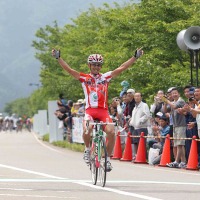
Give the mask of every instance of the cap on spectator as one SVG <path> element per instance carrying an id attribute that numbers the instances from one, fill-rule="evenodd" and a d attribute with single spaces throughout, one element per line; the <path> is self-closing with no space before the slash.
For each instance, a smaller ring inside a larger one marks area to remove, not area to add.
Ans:
<path id="1" fill-rule="evenodd" d="M 165 121 L 169 120 L 168 119 L 166 115 L 164 114 L 159 118 Z"/>
<path id="2" fill-rule="evenodd" d="M 161 117 L 163 116 L 163 113 L 162 112 L 158 112 L 157 114 L 156 112 L 156 116 Z"/>
<path id="3" fill-rule="evenodd" d="M 133 89 L 129 89 L 128 88 L 127 93 L 130 93 L 135 94 L 135 90 Z"/>
<path id="4" fill-rule="evenodd" d="M 83 99 L 79 99 L 76 103 L 76 104 L 80 104 L 79 105 L 84 103 L 84 100 Z"/>
<path id="5" fill-rule="evenodd" d="M 170 87 L 167 91 L 167 93 L 171 93 L 172 91 L 173 90 L 177 88 L 175 87 Z"/>

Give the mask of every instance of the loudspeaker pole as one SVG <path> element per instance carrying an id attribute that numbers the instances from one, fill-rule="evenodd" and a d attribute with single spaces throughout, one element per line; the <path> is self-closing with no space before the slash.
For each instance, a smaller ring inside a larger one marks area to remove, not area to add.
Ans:
<path id="1" fill-rule="evenodd" d="M 193 50 L 189 50 L 190 58 L 190 78 L 191 86 L 193 86 Z"/>
<path id="2" fill-rule="evenodd" d="M 181 50 L 188 52 L 190 55 L 190 71 L 191 69 L 190 76 L 191 80 L 191 85 L 193 85 L 193 70 L 195 67 L 196 75 L 196 86 L 199 86 L 198 75 L 199 67 L 199 60 L 200 42 L 200 26 L 193 26 L 185 30 L 185 29 L 179 32 L 176 39 L 177 43 L 177 44 Z"/>
<path id="3" fill-rule="evenodd" d="M 198 76 L 199 64 L 199 57 L 198 59 L 199 50 L 195 50 L 194 53 L 194 64 L 196 68 L 196 86 L 199 86 Z"/>

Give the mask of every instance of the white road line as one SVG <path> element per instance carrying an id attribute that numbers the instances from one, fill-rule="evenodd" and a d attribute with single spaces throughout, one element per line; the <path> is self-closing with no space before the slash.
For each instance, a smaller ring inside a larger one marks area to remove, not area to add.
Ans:
<path id="1" fill-rule="evenodd" d="M 90 181 L 74 180 L 66 180 L 65 178 L 53 176 L 51 175 L 38 172 L 30 171 L 31 170 L 22 169 L 10 166 L 8 166 L 0 164 L 0 167 L 3 167 L 28 173 L 40 175 L 49 178 L 53 178 L 53 180 L 33 179 L 0 179 L 0 182 L 15 182 L 13 181 L 19 182 L 17 181 L 25 182 L 27 181 L 32 182 L 36 181 L 43 182 L 41 181 L 52 182 L 69 182 L 89 187 L 100 190 L 108 191 L 111 192 L 127 196 L 137 197 L 138 198 L 148 200 L 163 200 L 156 198 L 152 197 L 124 191 L 119 190 L 106 187 L 102 187 L 94 185 L 91 184 Z M 173 185 L 171 184 L 178 185 L 192 185 L 199 186 L 200 184 L 200 183 L 194 183 L 176 182 L 172 182 L 152 181 L 107 181 L 107 183 L 130 183 L 147 184 L 151 183 L 156 184 L 168 184 Z M 34 132 L 33 135 L 38 142 L 39 143 L 43 146 L 49 149 L 58 153 L 62 153 L 63 155 L 63 152 L 57 150 L 46 145 L 37 138 L 37 137 Z M 162 168 L 158 169 L 159 168 L 155 168 L 140 166 L 132 165 L 135 167 L 150 169 L 166 171 L 169 171 Z M 184 172 L 170 170 L 171 171 L 169 172 L 183 173 Z M 190 173 L 185 173 L 184 171 L 185 174 L 197 175 L 198 174 Z M 46 198 L 59 198 L 57 197 L 53 197 L 49 196 Z M 41 196 L 43 199 L 45 196 Z M 40 197 L 40 196 L 36 196 L 39 197 Z"/>
<path id="2" fill-rule="evenodd" d="M 14 170 L 28 173 L 33 174 L 39 175 L 45 177 L 49 178 L 62 179 L 66 179 L 64 178 L 55 176 L 39 172 L 37 172 L 30 170 L 19 168 L 11 166 L 0 164 L 0 167 Z"/>
<path id="3" fill-rule="evenodd" d="M 134 167 L 139 168 L 144 168 L 150 170 L 165 171 L 174 173 L 185 174 L 197 176 L 200 176 L 200 172 L 199 174 L 198 171 L 194 170 L 196 171 L 190 171 L 190 172 L 185 170 L 177 169 L 178 170 L 174 169 L 169 169 L 166 167 L 157 167 L 146 165 L 141 165 L 129 163 Z M 39 140 L 36 134 L 37 133 L 31 132 L 34 137 L 38 143 L 45 147 L 46 148 L 47 148 L 58 153 L 63 154 L 65 154 L 61 151 L 60 151 L 48 146 L 49 145 L 45 145 L 45 143 Z"/>
<path id="4" fill-rule="evenodd" d="M 89 187 L 96 189 L 101 190 L 112 192 L 122 195 L 128 196 L 135 197 L 142 199 L 149 200 L 162 200 L 157 198 L 147 196 L 134 193 L 128 192 L 123 191 L 119 190 L 106 187 L 104 187 L 93 185 L 87 183 L 77 182 L 77 184 L 78 184 Z"/>
<path id="5" fill-rule="evenodd" d="M 65 182 L 77 184 L 100 190 L 108 191 L 122 195 L 135 197 L 146 200 L 162 200 L 157 198 L 138 194 L 129 192 L 121 191 L 122 190 L 113 189 L 108 187 L 104 187 L 93 185 L 92 186 L 91 181 L 87 180 L 70 180 L 65 178 L 54 176 L 47 174 L 42 173 L 24 169 L 14 167 L 1 164 L 0 163 L 0 167 L 19 171 L 29 173 L 39 175 L 48 178 L 53 178 L 51 179 L 2 179 L 1 177 L 0 182 Z M 191 185 L 200 186 L 200 183 L 196 183 L 178 182 L 173 182 L 153 181 L 131 181 L 121 180 L 118 180 L 114 181 L 107 181 L 107 183 L 129 183 L 148 184 L 157 184 L 184 185 Z M 4 195 L 5 194 L 0 194 L 0 196 Z M 41 196 L 41 198 L 43 197 L 44 198 L 46 196 Z M 50 196 L 49 196 L 49 198 L 54 198 Z M 36 196 L 39 197 L 40 197 L 40 196 Z M 57 198 L 59 197 L 54 197 Z"/>
<path id="6" fill-rule="evenodd" d="M 0 190 L 5 190 L 18 191 L 33 191 L 33 189 L 29 189 L 19 188 L 20 189 L 16 188 L 0 188 Z"/>
<path id="7" fill-rule="evenodd" d="M 61 179 L 0 179 L 0 182 L 21 182 L 21 183 L 25 182 L 29 183 L 33 182 L 33 183 L 37 182 L 50 183 L 71 183 L 82 184 L 86 183 L 91 184 L 91 180 L 85 180 Z M 200 182 L 174 182 L 156 181 L 135 181 L 129 180 L 117 180 L 113 181 L 105 181 L 108 183 L 117 184 L 122 183 L 126 183 L 126 184 L 130 183 L 143 184 L 158 184 L 175 185 L 185 185 L 200 186 Z M 1 187 L 0 189 L 1 191 Z"/>
<path id="8" fill-rule="evenodd" d="M 0 192 L 0 196 L 4 196 L 17 197 L 27 197 L 42 198 L 46 198 L 61 199 L 77 199 L 77 197 L 63 197 L 53 196 L 49 196 L 35 195 L 24 195 L 10 194 L 1 194 Z"/>

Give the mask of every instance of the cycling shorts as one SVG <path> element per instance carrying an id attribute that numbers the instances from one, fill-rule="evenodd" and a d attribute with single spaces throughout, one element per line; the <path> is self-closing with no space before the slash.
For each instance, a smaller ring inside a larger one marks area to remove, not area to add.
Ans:
<path id="1" fill-rule="evenodd" d="M 83 119 L 87 120 L 91 120 L 90 121 L 96 120 L 104 122 L 109 122 L 112 123 L 113 122 L 109 115 L 108 110 L 103 108 L 88 108 L 87 110 L 86 108 L 85 114 L 85 118 Z M 108 121 L 107 120 L 108 118 Z"/>

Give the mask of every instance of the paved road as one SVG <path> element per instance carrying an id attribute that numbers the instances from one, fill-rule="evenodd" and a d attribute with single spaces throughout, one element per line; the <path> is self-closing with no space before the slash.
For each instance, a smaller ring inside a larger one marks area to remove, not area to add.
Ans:
<path id="1" fill-rule="evenodd" d="M 158 167 L 153 167 L 148 165 L 134 164 L 128 162 L 112 161 L 113 171 L 109 173 L 107 180 L 106 187 L 97 186 L 91 185 L 90 172 L 82 159 L 82 153 L 75 152 L 50 145 L 39 140 L 36 134 L 25 132 L 22 133 L 8 133 L 0 132 L 0 200 L 43 200 L 50 199 L 54 200 L 59 199 L 92 200 L 122 200 L 135 200 L 139 199 L 154 200 L 193 200 L 200 199 L 200 172 L 177 169 L 173 169 Z"/>

